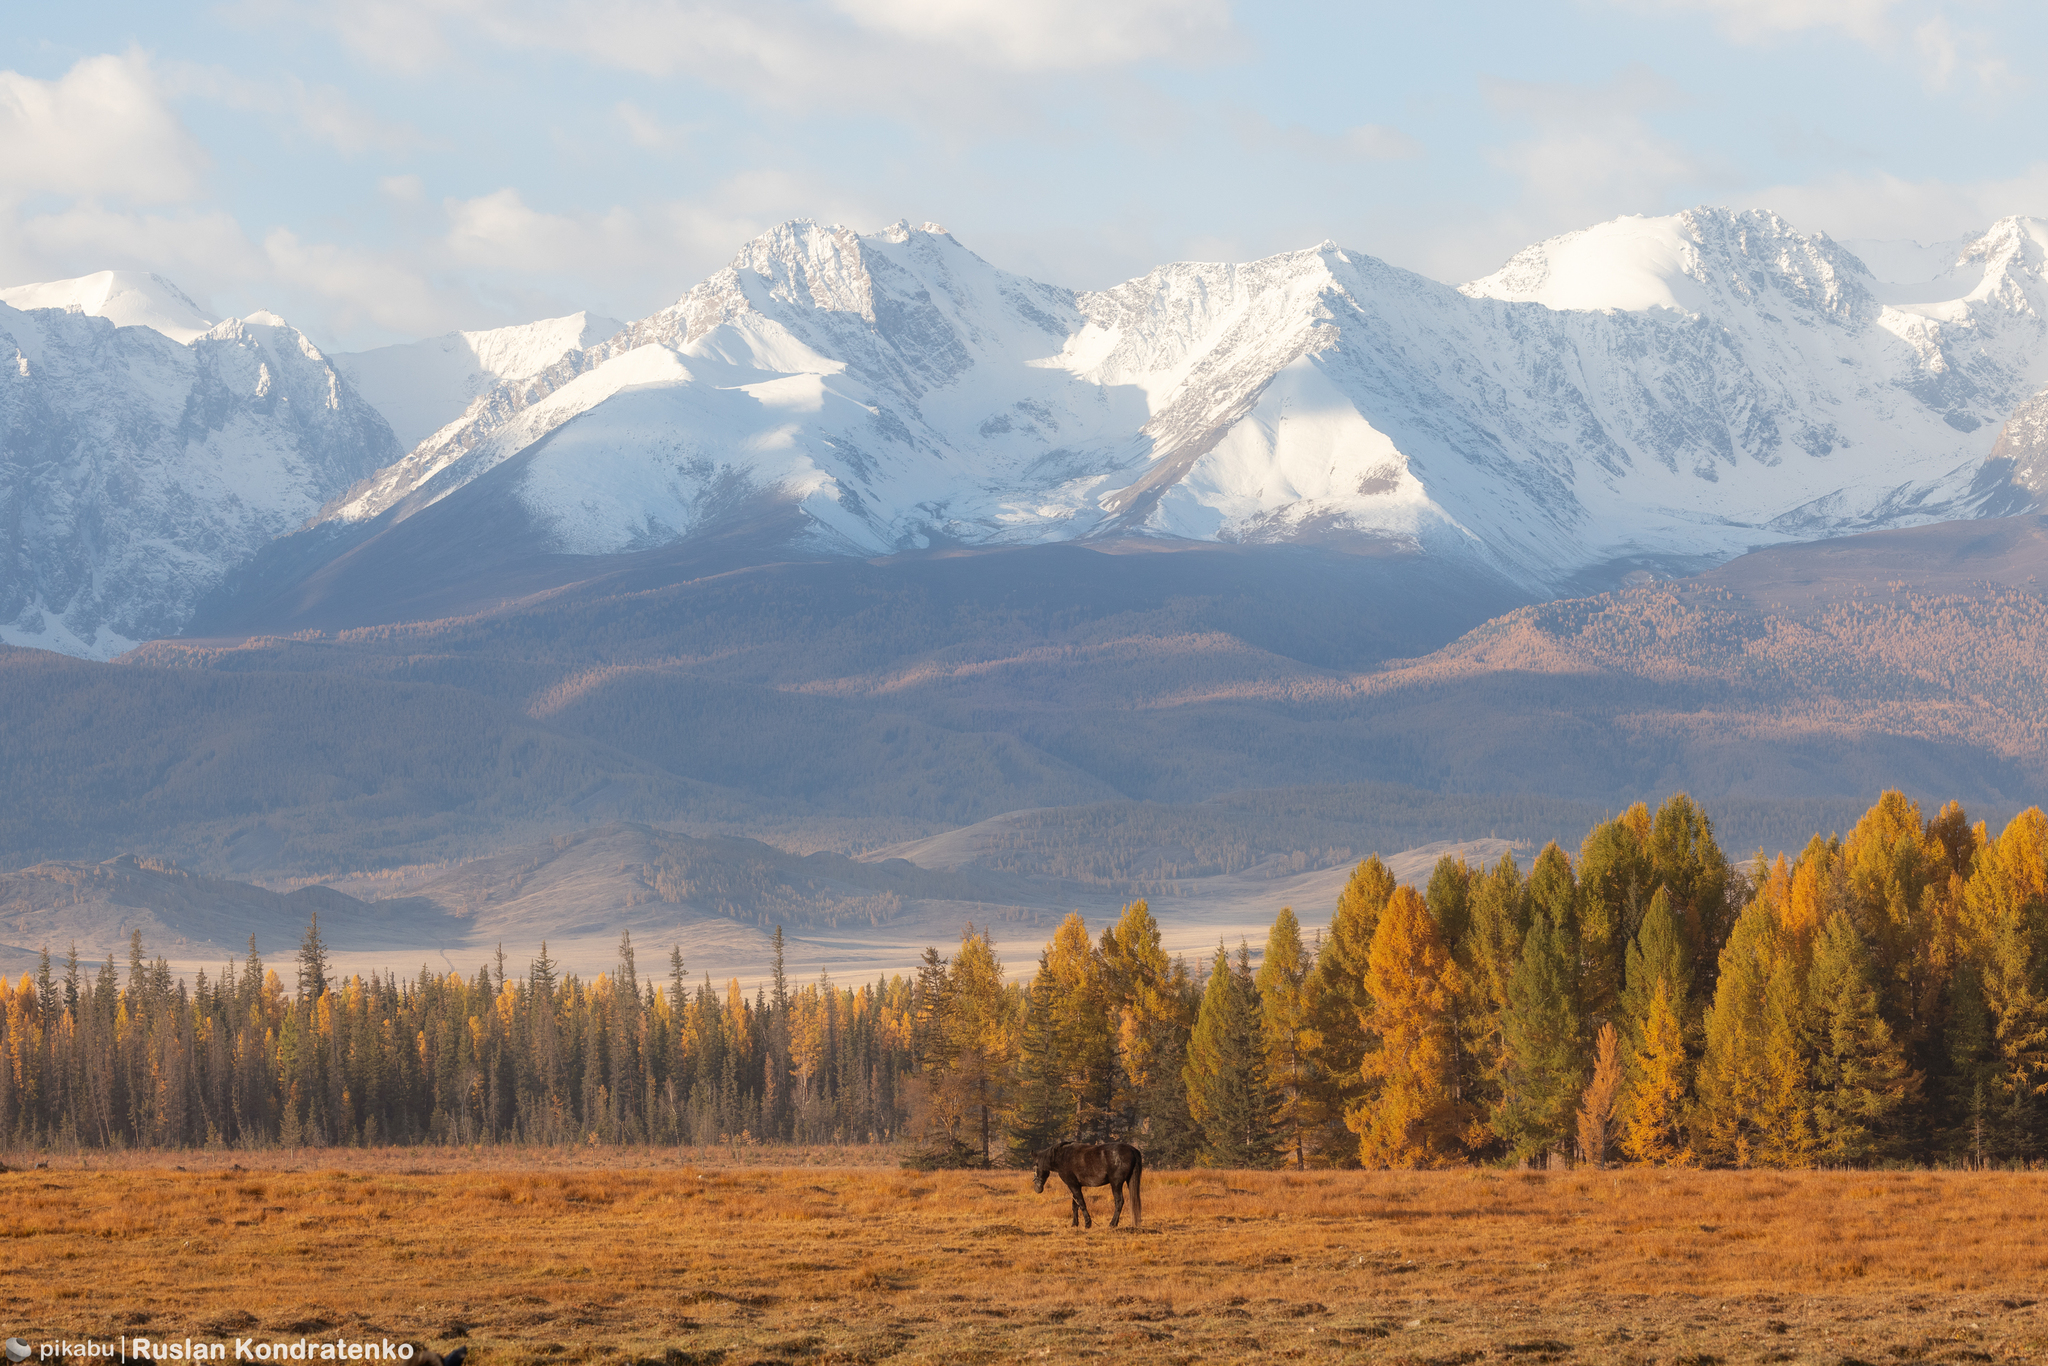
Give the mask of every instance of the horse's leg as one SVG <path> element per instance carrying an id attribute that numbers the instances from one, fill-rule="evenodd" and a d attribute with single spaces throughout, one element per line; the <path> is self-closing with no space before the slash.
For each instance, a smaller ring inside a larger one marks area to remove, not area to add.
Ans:
<path id="1" fill-rule="evenodd" d="M 1137 1154 L 1134 1158 L 1129 1179 L 1130 1195 L 1134 1228 L 1142 1227 L 1142 1211 L 1141 1196 L 1143 1161 L 1142 1154 Z"/>
<path id="2" fill-rule="evenodd" d="M 1119 1225 L 1121 1214 L 1124 1204 L 1124 1184 L 1122 1180 L 1111 1180 L 1110 1185 L 1114 1207 L 1110 1227 L 1115 1228 Z"/>
<path id="3" fill-rule="evenodd" d="M 1072 1195 L 1074 1214 L 1070 1226 L 1081 1226 L 1092 1229 L 1092 1216 L 1088 1208 L 1084 1190 L 1079 1179 L 1075 1176 L 1063 1174 L 1063 1178 L 1068 1186 Z"/>

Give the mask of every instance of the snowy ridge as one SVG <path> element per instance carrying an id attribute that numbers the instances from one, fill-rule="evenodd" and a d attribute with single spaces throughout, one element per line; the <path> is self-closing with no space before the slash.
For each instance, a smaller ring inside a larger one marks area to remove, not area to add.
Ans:
<path id="1" fill-rule="evenodd" d="M 1984 512 L 2004 494 L 1984 486 L 1990 433 L 2048 379 L 2042 223 L 2010 218 L 1961 246 L 1942 284 L 1884 285 L 1846 248 L 1765 214 L 1701 209 L 1661 219 L 1622 219 L 1526 249 L 1494 275 L 1456 290 L 1329 244 L 1242 265 L 1178 263 L 1099 294 L 1073 294 L 996 270 L 935 226 L 900 223 L 872 236 L 801 221 L 768 232 L 674 306 L 478 400 L 464 416 L 337 501 L 326 514 L 348 521 L 417 510 L 530 447 L 519 496 L 565 551 L 620 551 L 682 536 L 743 495 L 780 495 L 803 508 L 818 544 L 870 554 L 943 542 L 1039 541 L 1123 530 L 1242 542 L 1334 538 L 1470 556 L 1539 590 L 1611 558 L 1648 555 L 1726 557 L 1761 542 Z"/>
<path id="2" fill-rule="evenodd" d="M 217 320 L 209 316 L 175 284 L 156 274 L 138 272 L 103 271 L 69 280 L 0 288 L 0 302 L 19 310 L 50 309 L 75 310 L 91 316 L 106 318 L 119 327 L 146 326 L 180 343 L 189 342 L 215 327 Z"/>
<path id="3" fill-rule="evenodd" d="M 149 638 L 176 632 L 202 596 L 265 543 L 302 522 L 326 497 L 398 452 L 388 427 L 297 330 L 267 312 L 217 323 L 182 346 L 157 330 L 63 308 L 21 310 L 0 303 L 0 524 L 6 535 L 0 566 L 0 641 L 105 659 Z"/>
<path id="4" fill-rule="evenodd" d="M 401 520 L 513 462 L 491 486 L 544 549 L 596 555 L 669 545 L 772 503 L 795 509 L 810 547 L 860 555 L 947 544 L 1031 543 L 1128 532 L 1232 542 L 1304 541 L 1461 559 L 1543 594 L 1608 561 L 1652 557 L 1725 558 L 1766 542 L 2020 510 L 2043 497 L 2048 383 L 2048 223 L 2018 217 L 1938 248 L 1875 245 L 1886 279 L 1843 245 L 1767 214 L 1704 208 L 1659 218 L 1624 218 L 1528 247 L 1488 277 L 1454 289 L 1329 243 L 1244 264 L 1173 263 L 1103 292 L 1075 293 L 999 270 L 935 225 L 900 222 L 871 235 L 800 220 L 766 232 L 672 306 L 624 327 L 584 314 L 329 359 L 272 314 L 214 324 L 167 281 L 112 272 L 6 292 L 38 308 L 0 307 L 0 437 L 7 558 L 0 566 L 0 639 L 102 656 L 181 625 L 196 602 L 271 539 L 307 523 Z"/>
<path id="5" fill-rule="evenodd" d="M 502 384 L 523 381 L 553 365 L 570 352 L 594 345 L 621 330 L 619 321 L 581 311 L 568 316 L 483 331 L 453 332 L 423 341 L 331 356 L 331 360 L 357 391 L 383 414 L 403 448 L 408 449 L 462 416 L 475 400 Z"/>

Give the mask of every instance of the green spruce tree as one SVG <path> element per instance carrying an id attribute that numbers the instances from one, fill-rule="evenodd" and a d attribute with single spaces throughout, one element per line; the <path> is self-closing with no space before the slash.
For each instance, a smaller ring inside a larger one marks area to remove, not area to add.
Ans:
<path id="1" fill-rule="evenodd" d="M 1184 1073 L 1191 1112 L 1204 1133 L 1202 1161 L 1218 1167 L 1267 1167 L 1276 1165 L 1278 1143 L 1272 1127 L 1275 1099 L 1268 1082 L 1260 1035 L 1260 1005 L 1249 963 L 1248 946 L 1242 946 L 1234 964 L 1220 943 L 1189 1044 Z"/>

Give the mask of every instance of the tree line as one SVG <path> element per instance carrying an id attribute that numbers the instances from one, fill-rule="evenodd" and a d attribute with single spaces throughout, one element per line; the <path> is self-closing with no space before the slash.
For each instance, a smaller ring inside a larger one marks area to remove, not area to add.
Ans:
<path id="1" fill-rule="evenodd" d="M 753 993 L 689 979 L 677 948 L 664 982 L 640 974 L 628 935 L 614 970 L 585 981 L 541 953 L 522 973 L 508 973 L 503 953 L 475 974 L 335 978 L 314 920 L 289 989 L 256 951 L 188 984 L 133 937 L 126 970 L 67 959 L 0 986 L 0 1132 L 16 1145 L 70 1147 L 526 1142 L 697 1144 L 903 1142 L 921 1165 L 1014 1162 L 1058 1139 L 1130 1138 L 1158 1165 L 1418 1167 L 1470 1162 L 1821 1165 L 2034 1162 L 2048 1136 L 2048 816 L 2026 810 L 1995 837 L 1951 803 L 1932 818 L 1890 791 L 1844 837 L 1813 837 L 1798 856 L 1731 865 L 1702 810 L 1683 794 L 1594 825 L 1574 857 L 1553 842 L 1528 866 L 1440 860 L 1422 890 L 1400 885 L 1377 855 L 1355 867 L 1327 929 L 1306 937 L 1291 908 L 1279 911 L 1256 967 L 1248 944 L 1219 948 L 1202 971 L 1168 955 L 1148 904 L 1135 900 L 1095 938 L 1077 911 L 1060 924 L 1027 981 L 1009 981 L 990 932 L 970 927 L 951 957 L 929 948 L 918 971 L 857 987 L 787 981 L 777 929 L 772 976 Z"/>

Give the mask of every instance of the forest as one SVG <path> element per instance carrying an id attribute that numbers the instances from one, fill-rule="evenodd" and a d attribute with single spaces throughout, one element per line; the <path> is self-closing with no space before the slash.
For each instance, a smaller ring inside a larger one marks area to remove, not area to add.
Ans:
<path id="1" fill-rule="evenodd" d="M 1574 856 L 1552 842 L 1525 869 L 1510 856 L 1487 868 L 1444 858 L 1421 891 L 1397 883 L 1377 855 L 1356 865 L 1325 929 L 1306 935 L 1292 907 L 1279 910 L 1261 954 L 1221 944 L 1206 965 L 1169 958 L 1143 900 L 1093 936 L 1078 911 L 1061 923 L 1028 979 L 1010 981 L 989 933 L 970 926 L 951 956 L 929 948 L 918 972 L 855 987 L 785 978 L 778 930 L 772 976 L 752 993 L 691 978 L 677 948 L 665 976 L 641 974 L 628 936 L 614 970 L 586 981 L 540 956 L 511 972 L 502 953 L 474 974 L 337 978 L 314 919 L 286 983 L 255 952 L 187 983 L 134 936 L 127 965 L 51 961 L 0 990 L 0 1131 L 15 1148 L 238 1147 L 438 1143 L 899 1144 L 916 1166 L 1012 1163 L 1058 1139 L 1127 1138 L 1161 1166 L 1279 1167 L 1613 1164 L 1771 1167 L 2029 1164 L 2041 1157 L 2048 1076 L 2048 816 L 2031 807 L 1994 834 L 1951 802 L 1932 817 L 1894 790 L 1843 835 L 1813 836 L 1797 855 L 1730 863 L 1704 810 L 1683 794 L 1593 825 Z"/>

